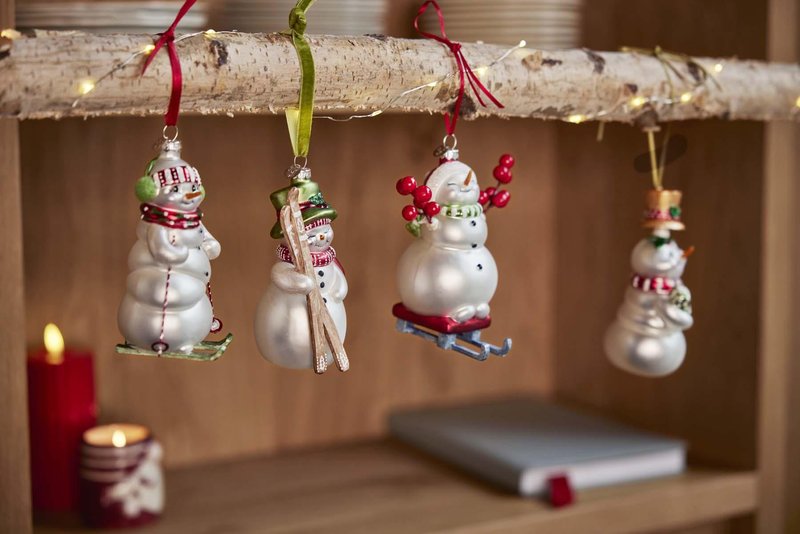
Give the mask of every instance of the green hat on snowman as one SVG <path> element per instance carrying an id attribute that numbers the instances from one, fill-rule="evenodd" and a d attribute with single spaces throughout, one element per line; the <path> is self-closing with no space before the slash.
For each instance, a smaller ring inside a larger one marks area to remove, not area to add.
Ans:
<path id="1" fill-rule="evenodd" d="M 305 226 L 316 225 L 330 222 L 338 216 L 336 210 L 329 206 L 323 197 L 318 184 L 310 179 L 310 172 L 305 168 L 294 178 L 289 186 L 275 191 L 270 196 L 270 201 L 276 210 L 276 214 L 279 219 L 281 209 L 288 204 L 288 193 L 293 188 L 297 188 L 299 192 L 299 202 Z M 273 226 L 270 232 L 270 236 L 275 239 L 282 239 L 284 235 L 279 220 Z"/>

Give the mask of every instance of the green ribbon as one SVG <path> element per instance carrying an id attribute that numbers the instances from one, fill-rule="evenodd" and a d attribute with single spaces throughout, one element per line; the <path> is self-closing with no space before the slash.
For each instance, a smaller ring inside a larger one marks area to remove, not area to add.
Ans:
<path id="1" fill-rule="evenodd" d="M 313 57 L 305 32 L 307 24 L 306 12 L 316 0 L 299 0 L 290 12 L 289 17 L 289 29 L 286 33 L 290 35 L 299 59 L 301 71 L 301 80 L 298 107 L 290 107 L 285 110 L 292 146 L 295 156 L 307 157 L 309 149 L 313 112 L 315 73 Z"/>

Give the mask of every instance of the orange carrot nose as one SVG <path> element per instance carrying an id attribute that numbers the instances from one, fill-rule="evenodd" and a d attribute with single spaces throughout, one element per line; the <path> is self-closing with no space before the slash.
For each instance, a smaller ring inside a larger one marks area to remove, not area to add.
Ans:
<path id="1" fill-rule="evenodd" d="M 692 255 L 695 251 L 695 247 L 694 246 L 690 246 L 684 251 L 683 256 L 683 258 L 687 258 Z"/>
<path id="2" fill-rule="evenodd" d="M 473 177 L 473 172 L 470 170 L 464 182 L 464 186 L 468 186 L 470 183 Z"/>
<path id="3" fill-rule="evenodd" d="M 201 191 L 197 191 L 195 192 L 187 193 L 184 197 L 188 200 L 190 200 L 197 197 L 201 195 L 202 193 Z"/>

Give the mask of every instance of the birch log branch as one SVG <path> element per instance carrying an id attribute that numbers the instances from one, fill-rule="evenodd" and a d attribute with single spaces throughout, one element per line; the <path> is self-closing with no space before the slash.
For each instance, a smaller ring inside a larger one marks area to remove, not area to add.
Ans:
<path id="1" fill-rule="evenodd" d="M 464 44 L 465 55 L 505 108 L 481 107 L 469 98 L 461 113 L 467 118 L 489 115 L 545 119 L 617 121 L 645 125 L 660 121 L 709 118 L 764 120 L 797 120 L 800 115 L 800 66 L 727 59 L 695 58 L 695 62 L 713 74 L 718 84 L 703 79 L 702 71 L 681 61 L 674 64 L 681 76 L 672 75 L 673 87 L 667 81 L 664 65 L 653 57 L 641 54 L 582 50 L 546 51 L 518 49 L 490 68 L 482 70 L 509 49 L 497 45 Z M 159 54 L 145 75 L 140 77 L 142 54 L 79 99 L 82 80 L 96 80 L 153 41 L 149 35 L 95 35 L 50 32 L 16 39 L 0 55 L 0 116 L 22 118 L 58 118 L 72 116 L 161 115 L 167 104 L 171 79 L 167 53 Z M 458 86 L 455 63 L 448 49 L 432 41 L 388 38 L 381 36 L 341 37 L 310 37 L 317 70 L 316 111 L 324 113 L 368 113 L 375 110 L 440 113 L 452 106 Z M 288 38 L 279 34 L 219 34 L 190 37 L 177 44 L 184 72 L 182 111 L 204 114 L 275 113 L 297 103 L 299 74 L 297 57 Z M 428 83 L 432 86 L 401 96 L 405 90 Z M 722 70 L 714 74 L 715 64 Z"/>

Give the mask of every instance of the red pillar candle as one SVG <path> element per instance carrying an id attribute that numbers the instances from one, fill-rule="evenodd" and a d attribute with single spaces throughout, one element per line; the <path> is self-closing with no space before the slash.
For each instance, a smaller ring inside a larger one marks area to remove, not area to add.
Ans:
<path id="1" fill-rule="evenodd" d="M 160 516 L 164 505 L 164 489 L 161 463 L 162 451 L 160 444 L 154 440 L 149 430 L 145 426 L 129 424 L 111 424 L 92 428 L 83 434 L 80 462 L 80 502 L 81 516 L 87 525 L 99 528 L 115 528 L 139 526 L 151 522 Z"/>
<path id="2" fill-rule="evenodd" d="M 54 324 L 45 327 L 45 343 L 47 348 L 28 354 L 28 387 L 32 493 L 34 509 L 38 511 L 63 511 L 76 509 L 78 502 L 78 455 L 82 432 L 96 424 L 96 411 L 92 354 L 64 349 L 63 339 Z"/>

